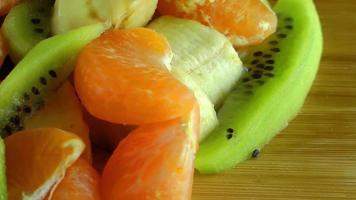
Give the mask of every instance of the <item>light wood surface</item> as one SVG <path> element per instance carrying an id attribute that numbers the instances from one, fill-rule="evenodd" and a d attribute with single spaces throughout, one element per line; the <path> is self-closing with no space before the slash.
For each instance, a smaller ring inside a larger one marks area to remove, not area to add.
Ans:
<path id="1" fill-rule="evenodd" d="M 234 169 L 222 174 L 209 176 L 196 175 L 193 193 L 193 200 L 208 200 L 267 199 L 356 199 L 356 0 L 315 0 L 322 20 L 325 44 L 324 54 L 317 78 L 302 111 L 296 119 L 290 123 L 289 127 L 278 136 L 265 148 L 258 159 L 245 162 Z"/>

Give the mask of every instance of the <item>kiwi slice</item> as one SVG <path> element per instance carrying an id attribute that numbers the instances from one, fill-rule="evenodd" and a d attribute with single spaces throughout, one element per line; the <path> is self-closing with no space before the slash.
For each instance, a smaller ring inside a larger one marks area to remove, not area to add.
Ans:
<path id="1" fill-rule="evenodd" d="M 14 7 L 6 17 L 3 24 L 2 29 L 4 36 L 7 40 L 9 45 L 9 53 L 13 61 L 17 62 L 23 58 L 31 48 L 32 48 L 40 41 L 50 36 L 50 19 L 52 11 L 52 4 L 50 1 L 36 0 L 26 1 Z"/>
<path id="2" fill-rule="evenodd" d="M 6 175 L 5 158 L 5 147 L 4 142 L 0 137 L 0 200 L 7 200 L 7 186 Z"/>
<path id="3" fill-rule="evenodd" d="M 322 49 L 322 34 L 318 15 L 312 0 L 279 0 L 275 7 L 279 20 L 278 31 L 262 44 L 252 49 L 244 61 L 249 70 L 242 78 L 227 98 L 218 113 L 219 125 L 201 144 L 196 161 L 196 167 L 200 173 L 217 173 L 233 167 L 237 164 L 245 160 L 258 155 L 262 147 L 284 128 L 300 109 L 316 75 L 320 60 Z"/>
<path id="4" fill-rule="evenodd" d="M 23 123 L 25 118 L 31 116 L 32 113 L 40 109 L 44 103 L 44 96 L 50 91 L 52 91 L 59 87 L 62 82 L 68 77 L 73 70 L 74 65 L 70 63 L 84 46 L 101 34 L 104 29 L 103 24 L 96 24 L 77 29 L 64 34 L 58 35 L 42 41 L 35 46 L 17 65 L 0 85 L 0 136 L 4 137 L 16 131 L 23 129 Z"/>

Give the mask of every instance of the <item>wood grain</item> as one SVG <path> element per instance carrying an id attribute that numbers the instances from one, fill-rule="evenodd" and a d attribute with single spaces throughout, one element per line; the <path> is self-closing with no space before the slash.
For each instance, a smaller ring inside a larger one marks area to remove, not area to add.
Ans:
<path id="1" fill-rule="evenodd" d="M 258 159 L 245 162 L 234 169 L 222 174 L 209 176 L 196 175 L 193 193 L 193 200 L 225 200 L 248 199 L 348 199 L 356 199 L 356 2 L 352 0 L 315 0 L 321 17 L 325 41 L 323 58 L 317 78 L 302 111 L 296 119 L 290 123 L 289 127 L 278 136 L 264 149 L 262 154 Z"/>

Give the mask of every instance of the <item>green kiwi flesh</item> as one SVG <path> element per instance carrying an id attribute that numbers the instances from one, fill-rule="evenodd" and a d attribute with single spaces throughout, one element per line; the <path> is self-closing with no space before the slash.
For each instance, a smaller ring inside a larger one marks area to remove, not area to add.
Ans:
<path id="1" fill-rule="evenodd" d="M 70 74 L 73 70 L 74 65 L 68 61 L 74 60 L 76 56 L 84 46 L 97 37 L 105 30 L 102 24 L 96 24 L 76 29 L 67 33 L 58 35 L 39 42 L 17 65 L 0 85 L 0 136 L 5 137 L 12 133 L 23 129 L 23 121 L 37 110 L 39 110 L 44 103 L 44 95 L 49 92 L 59 87 L 63 81 L 67 79 Z"/>
<path id="2" fill-rule="evenodd" d="M 0 200 L 7 200 L 7 186 L 6 175 L 5 158 L 5 146 L 4 142 L 0 137 Z"/>
<path id="3" fill-rule="evenodd" d="M 171 63 L 173 68 L 182 68 L 190 77 L 207 95 L 214 105 L 221 103 L 224 98 L 232 88 L 242 73 L 243 70 L 241 61 L 229 40 L 223 35 L 216 31 L 197 22 L 189 20 L 176 18 L 167 16 L 163 16 L 154 20 L 148 27 L 165 36 L 170 44 L 173 52 L 173 59 Z"/>
<path id="4" fill-rule="evenodd" d="M 6 17 L 3 24 L 2 29 L 3 34 L 7 41 L 8 41 L 11 59 L 15 62 L 17 62 L 23 58 L 31 48 L 32 48 L 40 41 L 50 36 L 50 20 L 52 9 L 52 7 L 49 1 L 31 0 L 33 1 L 26 1 L 14 7 Z"/>
<path id="5" fill-rule="evenodd" d="M 287 126 L 289 121 L 294 118 L 302 106 L 318 70 L 322 49 L 322 34 L 318 15 L 312 0 L 279 0 L 274 9 L 279 17 L 279 30 L 261 45 L 254 47 L 244 61 L 249 70 L 241 79 L 228 96 L 218 113 L 219 125 L 201 144 L 196 161 L 196 169 L 201 173 L 217 173 L 232 168 L 242 161 L 258 156 L 261 149 L 267 143 L 278 133 Z"/>

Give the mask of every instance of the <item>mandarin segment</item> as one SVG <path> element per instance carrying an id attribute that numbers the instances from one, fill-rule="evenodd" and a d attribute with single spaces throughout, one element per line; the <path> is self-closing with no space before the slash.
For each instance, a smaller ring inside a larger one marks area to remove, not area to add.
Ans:
<path id="1" fill-rule="evenodd" d="M 73 164 L 78 158 L 84 149 L 85 145 L 76 135 L 54 128 L 44 128 L 42 129 L 33 129 L 16 133 L 6 138 L 5 139 L 6 152 L 7 180 L 9 199 L 13 200 L 22 199 L 40 199 L 44 198 L 52 186 L 62 179 L 67 168 Z"/>
<path id="2" fill-rule="evenodd" d="M 54 188 L 54 192 L 50 196 L 49 200 L 100 200 L 99 183 L 99 175 L 91 165 L 85 160 L 79 158 L 72 166 L 67 169 L 65 176 L 58 185 L 58 186 Z"/>
<path id="3" fill-rule="evenodd" d="M 101 181 L 101 190 L 104 200 L 110 200 L 123 199 L 127 200 L 148 199 L 158 199 L 165 200 L 176 199 L 189 200 L 191 197 L 191 190 L 194 170 L 193 167 L 195 148 L 189 135 L 185 133 L 184 126 L 179 119 L 155 124 L 141 126 L 124 139 L 119 145 L 105 167 Z M 198 131 L 195 127 L 193 130 Z"/>
<path id="4" fill-rule="evenodd" d="M 242 47 L 260 43 L 275 31 L 277 22 L 277 17 L 267 3 L 260 0 L 217 0 L 213 1 L 207 0 L 159 0 L 158 9 L 161 14 L 170 15 L 196 20 L 206 25 L 216 29 L 227 36 L 233 44 L 239 47 Z"/>
<path id="5" fill-rule="evenodd" d="M 29 118 L 25 122 L 25 129 L 40 128 L 57 128 L 73 133 L 77 135 L 82 139 L 86 146 L 82 156 L 84 158 L 91 162 L 92 158 L 91 151 L 91 145 L 89 137 L 89 129 L 86 123 L 83 118 L 82 108 L 79 100 L 76 95 L 74 87 L 67 80 L 58 90 L 50 94 L 45 97 L 45 104 L 39 111 L 35 113 Z"/>
<path id="6" fill-rule="evenodd" d="M 143 28 L 138 28 L 127 30 L 110 30 L 88 45 L 80 54 L 75 71 L 75 85 L 79 96 L 83 104 L 92 115 L 100 119 L 115 123 L 130 124 L 134 125 L 138 124 L 151 123 L 173 119 L 182 116 L 187 115 L 190 111 L 194 102 L 194 95 L 183 85 L 169 73 L 169 64 L 172 58 L 172 53 L 168 43 L 164 37 L 149 29 Z"/>

